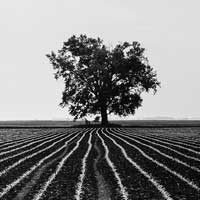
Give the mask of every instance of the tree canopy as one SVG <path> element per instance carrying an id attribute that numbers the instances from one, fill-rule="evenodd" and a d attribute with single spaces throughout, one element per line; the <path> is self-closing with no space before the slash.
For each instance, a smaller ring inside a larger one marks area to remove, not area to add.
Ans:
<path id="1" fill-rule="evenodd" d="M 89 114 L 101 114 L 102 124 L 108 124 L 108 114 L 112 113 L 121 116 L 126 116 L 130 114 L 134 114 L 136 109 L 142 105 L 141 93 L 148 92 L 151 90 L 155 93 L 160 83 L 157 79 L 157 74 L 149 64 L 148 58 L 144 56 L 145 49 L 141 47 L 140 43 L 134 41 L 133 43 L 125 42 L 116 45 L 113 49 L 106 46 L 101 38 L 92 38 L 85 35 L 76 36 L 74 35 L 65 42 L 63 43 L 63 47 L 56 53 L 52 52 L 47 55 L 55 71 L 55 79 L 61 78 L 64 80 L 65 86 L 62 96 L 62 102 L 59 104 L 63 107 L 67 106 L 71 115 L 73 115 L 76 119 L 81 118 Z"/>

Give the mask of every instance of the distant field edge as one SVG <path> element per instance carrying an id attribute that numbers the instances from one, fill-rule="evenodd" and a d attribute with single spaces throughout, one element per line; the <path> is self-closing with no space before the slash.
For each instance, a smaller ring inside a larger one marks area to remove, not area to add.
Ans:
<path id="1" fill-rule="evenodd" d="M 110 125 L 108 126 L 102 126 L 98 123 L 91 122 L 91 124 L 89 125 L 85 125 L 84 122 L 80 121 L 75 122 L 69 121 L 0 121 L 0 129 L 23 129 L 21 128 L 29 129 L 38 128 L 36 129 L 51 128 L 73 128 L 71 127 L 78 128 L 85 128 L 89 127 L 91 128 L 112 127 L 137 128 L 174 128 L 195 127 L 200 127 L 200 120 L 118 120 L 112 121 L 110 121 Z"/>

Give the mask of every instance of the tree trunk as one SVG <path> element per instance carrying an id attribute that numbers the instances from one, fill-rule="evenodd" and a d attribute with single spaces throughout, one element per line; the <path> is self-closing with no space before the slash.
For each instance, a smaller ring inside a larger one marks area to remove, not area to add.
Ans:
<path id="1" fill-rule="evenodd" d="M 106 106 L 102 106 L 101 109 L 101 124 L 103 125 L 107 125 L 108 123 L 108 119 L 107 110 Z"/>

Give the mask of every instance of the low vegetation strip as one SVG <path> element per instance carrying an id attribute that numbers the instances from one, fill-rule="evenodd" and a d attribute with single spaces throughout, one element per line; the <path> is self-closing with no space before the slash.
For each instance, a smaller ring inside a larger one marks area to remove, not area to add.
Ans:
<path id="1" fill-rule="evenodd" d="M 54 146 L 60 142 L 64 141 L 73 134 L 73 133 L 69 135 L 64 137 L 64 138 L 61 139 L 53 143 L 45 148 L 43 148 L 40 150 L 36 152 L 25 157 L 24 157 L 11 165 L 6 167 L 3 171 L 0 171 L 0 178 L 3 174 L 7 173 L 7 172 L 21 163 L 27 160 L 28 159 L 33 158 L 33 157 L 38 155 L 39 154 L 45 151 L 50 149 L 50 148 Z"/>
<path id="2" fill-rule="evenodd" d="M 167 146 L 166 143 L 164 141 L 155 139 L 151 137 L 137 134 L 131 134 L 127 132 L 128 133 L 124 132 L 126 136 L 127 135 L 135 138 L 137 138 L 143 141 L 146 141 L 157 146 L 159 146 L 166 149 L 176 153 L 177 154 L 178 154 L 189 159 L 194 160 L 200 162 L 200 157 L 199 159 L 197 154 L 195 158 L 195 155 L 192 156 L 191 154 L 187 155 L 187 153 L 180 151 L 182 150 L 175 147 L 175 149 L 173 146 L 171 147 L 170 143 L 167 143 Z"/>
<path id="3" fill-rule="evenodd" d="M 67 159 L 73 154 L 76 149 L 78 149 L 79 145 L 81 141 L 85 135 L 86 134 L 82 135 L 80 139 L 77 142 L 75 147 L 60 161 L 57 167 L 55 172 L 49 177 L 47 181 L 37 194 L 35 196 L 33 200 L 37 200 L 41 199 L 41 198 L 46 191 L 49 186 L 51 183 L 56 177 L 56 176 L 62 168 Z M 67 145 L 69 141 L 64 144 Z"/>
<path id="4" fill-rule="evenodd" d="M 48 136 L 44 138 L 42 137 L 41 139 L 40 137 L 36 139 L 32 139 L 28 141 L 17 144 L 1 149 L 0 156 L 4 155 L 5 154 L 13 152 L 19 150 L 24 149 L 38 143 L 42 141 L 51 139 L 53 137 L 58 137 L 54 134 L 53 136 Z M 61 135 L 62 136 L 65 134 L 58 134 L 59 137 Z M 15 148 L 16 147 L 18 148 Z M 7 151 L 4 151 L 5 150 Z"/>
<path id="5" fill-rule="evenodd" d="M 0 159 L 0 162 L 2 162 L 11 158 L 13 158 L 20 155 L 25 154 L 25 153 L 33 151 L 33 150 L 38 148 L 42 146 L 46 147 L 45 146 L 45 144 L 52 143 L 50 142 L 55 141 L 60 138 L 63 138 L 67 135 L 65 134 L 58 134 L 56 137 L 56 135 L 52 137 L 50 137 L 47 139 L 43 139 L 36 142 L 32 142 L 26 145 L 19 147 L 21 148 L 17 148 L 11 149 L 12 150 L 5 152 L 7 153 L 3 152 L 3 153 L 0 157 L 2 157 L 2 155 L 4 155 L 3 158 Z M 5 154 L 10 154 L 7 156 L 5 156 Z M 23 151 L 20 150 L 23 149 Z M 24 149 L 25 148 L 27 149 Z M 15 153 L 12 153 L 13 152 Z"/>
<path id="6" fill-rule="evenodd" d="M 40 137 L 47 136 L 49 134 L 54 133 L 47 131 L 47 132 L 39 130 L 37 132 L 31 131 L 25 131 L 24 129 L 20 129 L 18 130 L 14 129 L 10 130 L 6 129 L 4 131 L 0 130 L 0 136 L 1 140 L 0 145 L 2 146 L 11 144 L 22 141 L 28 140 L 33 138 L 37 138 L 39 135 Z"/>
<path id="7" fill-rule="evenodd" d="M 65 148 L 68 144 L 68 142 L 69 142 L 79 135 L 79 132 L 78 134 L 74 136 L 74 137 L 69 140 L 62 146 L 55 151 L 50 154 L 46 156 L 34 165 L 28 170 L 19 177 L 14 180 L 13 182 L 7 185 L 6 186 L 5 188 L 1 189 L 0 194 L 0 198 L 4 196 L 7 193 L 14 187 L 19 183 L 26 177 L 30 174 L 37 168 L 42 165 L 45 161 L 46 160 L 50 158 L 55 154 Z"/>
<path id="8" fill-rule="evenodd" d="M 22 129 L 23 137 L 17 140 L 13 135 L 13 130 L 8 130 L 12 132 L 13 141 L 5 142 L 0 143 L 0 199 L 5 200 L 15 199 L 16 200 L 37 200 L 62 198 L 64 199 L 119 200 L 150 199 L 159 200 L 200 199 L 200 160 L 198 142 L 200 139 L 200 128 L 191 128 L 188 134 L 188 129 L 184 130 L 165 128 L 154 129 L 120 128 L 65 128 L 61 129 L 30 130 L 29 137 L 24 134 Z M 195 137 L 195 143 L 191 140 Z"/>
<path id="9" fill-rule="evenodd" d="M 0 163 L 9 159 L 19 156 L 32 151 L 43 146 L 48 143 L 61 137 L 66 136 L 63 134 L 61 135 L 60 135 L 56 137 L 54 136 L 53 138 L 39 144 L 33 147 L 19 153 L 14 154 L 14 155 L 8 156 L 4 157 L 6 158 L 0 159 Z M 42 139 L 40 142 L 43 141 Z"/>
<path id="10" fill-rule="evenodd" d="M 85 154 L 83 159 L 82 160 L 82 166 L 81 173 L 79 177 L 79 181 L 77 185 L 77 189 L 76 191 L 75 198 L 76 200 L 80 200 L 81 199 L 81 195 L 83 191 L 82 190 L 83 182 L 85 177 L 86 167 L 86 161 L 91 150 L 92 146 L 91 142 L 92 134 L 93 132 L 88 133 L 90 134 L 90 136 L 88 142 L 88 148 L 86 154 Z"/>
<path id="11" fill-rule="evenodd" d="M 138 140 L 128 136 L 126 134 L 125 135 L 123 131 L 123 133 L 113 132 L 119 136 L 122 136 L 122 138 L 127 138 L 136 143 L 149 148 L 150 149 L 156 152 L 160 155 L 164 156 L 164 157 L 176 162 L 197 172 L 200 173 L 200 169 L 194 166 L 192 166 L 189 164 L 180 160 L 181 159 L 176 158 L 173 156 L 171 156 L 162 152 L 158 149 L 155 148 L 151 146 L 141 142 Z"/>
<path id="12" fill-rule="evenodd" d="M 110 194 L 111 194 L 110 189 L 108 186 L 108 185 L 105 180 L 105 179 L 101 173 L 100 174 L 99 168 L 98 166 L 102 159 L 103 155 L 102 155 L 103 153 L 98 145 L 97 146 L 98 137 L 95 138 L 94 147 L 97 153 L 97 155 L 94 161 L 93 166 L 98 189 L 98 200 L 109 200 L 111 199 Z"/>
<path id="13" fill-rule="evenodd" d="M 36 134 L 33 135 L 35 136 L 31 136 L 15 140 L 13 140 L 8 142 L 4 142 L 1 144 L 0 145 L 2 151 L 4 147 L 5 148 L 14 148 L 12 147 L 20 145 L 26 143 L 27 143 L 31 141 L 42 139 L 43 139 L 53 136 L 58 135 L 58 133 L 56 132 L 52 132 L 54 131 L 48 132 L 48 131 L 44 133 L 41 133 L 41 131 Z M 71 130 L 67 131 L 70 132 L 70 131 Z"/>
<path id="14" fill-rule="evenodd" d="M 191 140 L 189 141 L 184 138 L 182 138 L 178 139 L 177 137 L 173 136 L 173 137 L 166 135 L 163 136 L 162 134 L 160 135 L 157 133 L 148 133 L 140 134 L 131 132 L 133 131 L 132 129 L 126 130 L 128 129 L 123 129 L 120 131 L 125 131 L 126 133 L 135 134 L 133 135 L 147 136 L 153 139 L 155 139 L 159 140 L 163 142 L 170 142 L 170 144 L 173 144 L 182 146 L 187 148 L 191 148 L 195 150 L 196 148 L 198 152 L 198 150 L 200 147 L 200 143 L 194 143 L 194 139 L 192 142 Z"/>
<path id="15" fill-rule="evenodd" d="M 187 148 L 198 149 L 196 150 L 200 149 L 200 145 L 199 147 L 200 144 L 192 142 L 192 141 L 185 140 L 185 138 L 182 138 L 178 139 L 174 137 L 169 137 L 165 136 L 165 137 L 158 135 L 156 135 L 156 136 L 152 134 L 151 137 L 157 139 L 161 139 L 162 141 L 166 141 L 171 143 L 174 144 L 182 145 L 186 147 L 186 148 L 189 147 Z"/>
<path id="16" fill-rule="evenodd" d="M 173 138 L 172 140 L 172 138 L 164 137 L 160 136 L 162 137 L 156 135 L 156 136 L 152 134 L 149 136 L 153 139 L 156 139 L 161 141 L 163 142 L 167 142 L 168 144 L 168 142 L 172 145 L 177 145 L 179 146 L 180 144 L 180 147 L 187 148 L 187 150 L 190 149 L 196 151 L 198 153 L 200 152 L 198 152 L 200 148 L 200 147 L 195 145 L 198 145 L 196 144 L 189 144 L 185 142 L 183 141 L 185 140 L 178 141 Z"/>
<path id="17" fill-rule="evenodd" d="M 68 151 L 68 147 L 66 147 L 62 154 L 59 156 L 57 156 L 53 159 L 52 159 L 40 167 L 33 176 L 34 177 L 31 177 L 30 181 L 29 181 L 25 184 L 26 185 L 21 187 L 23 188 L 19 191 L 14 199 L 15 200 L 27 199 L 30 195 L 27 194 L 30 194 L 33 189 L 41 178 L 46 169 L 49 167 L 58 160 L 62 158 L 67 152 Z M 72 143 L 75 141 L 71 141 Z M 70 143 L 69 144 L 70 146 Z"/>
<path id="18" fill-rule="evenodd" d="M 127 144 L 135 149 L 139 152 L 140 152 L 142 156 L 146 158 L 157 165 L 158 166 L 163 168 L 167 171 L 183 181 L 198 191 L 200 191 L 200 187 L 196 185 L 193 181 L 186 178 L 180 174 L 175 171 L 172 170 L 165 165 L 158 161 L 154 159 L 146 153 L 143 150 L 132 144 L 131 144 L 125 140 L 121 138 L 120 137 L 113 134 L 110 134 L 124 142 L 126 144 Z"/>
<path id="19" fill-rule="evenodd" d="M 112 138 L 105 134 L 107 138 L 108 138 L 119 148 L 120 148 L 121 151 L 124 156 L 134 167 L 148 179 L 156 188 L 157 189 L 160 191 L 164 198 L 164 199 L 168 200 L 172 200 L 171 196 L 162 185 L 160 185 L 158 181 L 156 181 L 154 177 L 153 177 L 142 169 L 141 167 L 128 156 L 124 148 L 120 145 Z"/>
<path id="20" fill-rule="evenodd" d="M 108 164 L 112 170 L 117 181 L 120 189 L 120 194 L 121 192 L 122 199 L 127 200 L 128 200 L 128 194 L 126 189 L 123 185 L 121 181 L 119 173 L 117 171 L 115 166 L 112 162 L 109 157 L 109 150 L 107 146 L 102 138 L 99 134 L 98 132 L 97 134 L 100 139 L 105 150 L 105 158 Z"/>

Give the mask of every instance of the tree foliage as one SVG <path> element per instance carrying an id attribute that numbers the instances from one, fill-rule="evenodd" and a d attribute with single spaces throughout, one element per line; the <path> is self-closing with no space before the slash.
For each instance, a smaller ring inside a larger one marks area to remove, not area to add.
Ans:
<path id="1" fill-rule="evenodd" d="M 71 115 L 75 116 L 75 119 L 84 117 L 88 114 L 101 114 L 102 121 L 103 125 L 107 123 L 107 114 L 111 113 L 122 116 L 126 116 L 130 114 L 134 114 L 136 109 L 141 106 L 142 102 L 141 94 L 144 92 L 149 92 L 151 89 L 155 93 L 160 84 L 157 79 L 157 74 L 149 64 L 148 60 L 144 55 L 145 48 L 144 50 L 138 42 L 126 42 L 116 45 L 112 50 L 105 46 L 102 39 L 98 38 L 97 39 L 88 37 L 84 35 L 77 36 L 71 36 L 63 45 L 62 49 L 56 53 L 52 52 L 47 55 L 55 71 L 55 79 L 64 78 L 65 88 L 62 95 L 62 101 L 60 105 L 63 107 L 67 106 Z"/>

